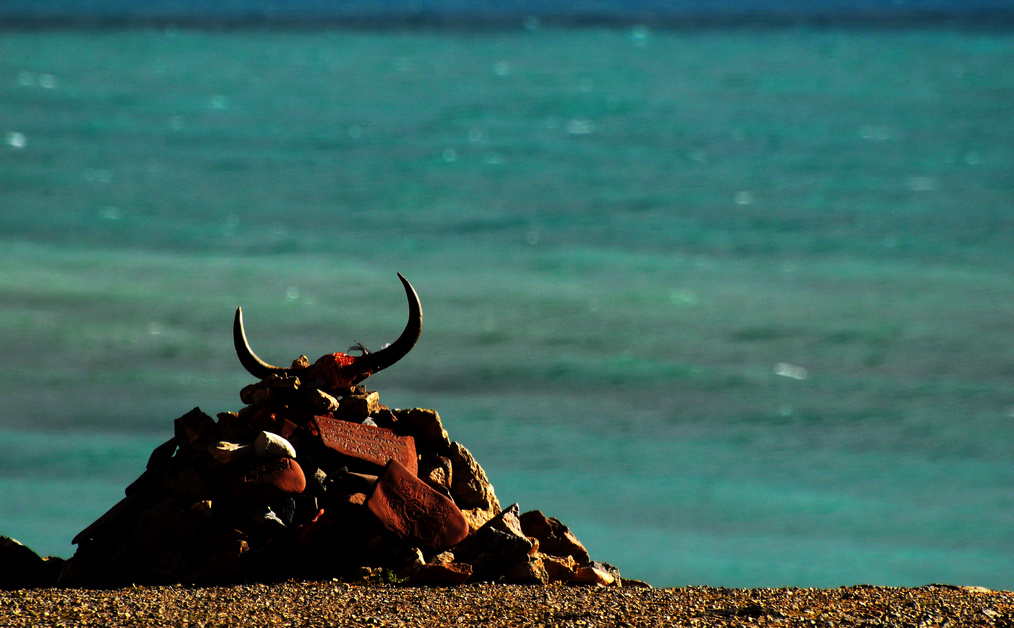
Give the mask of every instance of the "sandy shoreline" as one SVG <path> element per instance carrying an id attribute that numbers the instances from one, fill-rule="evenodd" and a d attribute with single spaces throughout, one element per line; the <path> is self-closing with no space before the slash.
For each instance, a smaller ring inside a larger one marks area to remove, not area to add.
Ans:
<path id="1" fill-rule="evenodd" d="M 431 588 L 360 585 L 332 582 L 291 583 L 218 587 L 142 587 L 106 590 L 68 589 L 35 589 L 0 592 L 0 626 L 449 626 L 731 626 L 754 625 L 809 626 L 977 626 L 1014 627 L 1014 592 L 936 585 L 917 588 L 891 588 L 862 586 L 833 589 L 730 589 L 699 587 L 667 589 L 489 585 Z"/>

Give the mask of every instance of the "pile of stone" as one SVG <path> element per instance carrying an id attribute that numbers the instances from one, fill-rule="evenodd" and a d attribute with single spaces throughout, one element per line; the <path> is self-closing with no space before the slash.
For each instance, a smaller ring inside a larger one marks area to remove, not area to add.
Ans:
<path id="1" fill-rule="evenodd" d="M 380 404 L 378 393 L 356 385 L 339 396 L 303 382 L 297 376 L 273 374 L 241 390 L 242 410 L 211 417 L 197 408 L 175 420 L 173 437 L 154 450 L 142 475 L 126 489 L 126 497 L 72 540 L 79 548 L 63 568 L 59 583 L 71 586 L 108 586 L 135 583 L 214 583 L 295 579 L 382 579 L 412 584 L 451 585 L 470 582 L 549 583 L 620 585 L 619 573 L 608 564 L 591 561 L 587 551 L 563 523 L 536 510 L 522 514 L 516 504 L 503 510 L 485 473 L 466 447 L 450 439 L 436 411 L 424 409 L 392 410 Z"/>

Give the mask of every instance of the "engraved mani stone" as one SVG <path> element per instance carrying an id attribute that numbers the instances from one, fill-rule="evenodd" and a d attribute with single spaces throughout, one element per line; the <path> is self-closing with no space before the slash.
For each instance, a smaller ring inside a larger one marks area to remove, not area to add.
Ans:
<path id="1" fill-rule="evenodd" d="M 384 527 L 402 537 L 417 542 L 422 548 L 438 551 L 452 547 L 463 541 L 469 532 L 469 527 L 457 506 L 450 500 L 428 486 L 396 460 L 391 460 L 378 480 L 376 487 L 366 502 L 366 506 L 380 521 Z"/>
<path id="2" fill-rule="evenodd" d="M 290 458 L 277 458 L 251 465 L 242 470 L 234 471 L 230 477 L 229 485 L 232 495 L 239 500 L 260 502 L 267 504 L 287 496 L 300 494 L 306 488 L 306 478 L 298 463 Z"/>
<path id="3" fill-rule="evenodd" d="M 318 416 L 314 420 L 323 443 L 330 450 L 345 456 L 383 466 L 390 460 L 396 460 L 414 475 L 419 471 L 414 440 L 411 436 L 399 436 L 387 429 L 339 420 L 328 417 Z"/>

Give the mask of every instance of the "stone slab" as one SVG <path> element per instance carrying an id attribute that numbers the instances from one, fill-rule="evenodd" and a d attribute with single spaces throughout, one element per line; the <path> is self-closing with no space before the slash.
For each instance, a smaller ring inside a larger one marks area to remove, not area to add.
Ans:
<path id="1" fill-rule="evenodd" d="M 367 507 L 389 531 L 418 544 L 423 548 L 434 551 L 439 551 L 455 546 L 469 534 L 468 524 L 454 502 L 435 491 L 397 461 L 391 460 L 378 480 L 376 487 L 366 502 Z"/>
<path id="2" fill-rule="evenodd" d="M 398 436 L 392 430 L 321 416 L 314 418 L 322 443 L 331 450 L 342 455 L 372 463 L 383 467 L 391 460 L 396 460 L 414 476 L 418 473 L 418 464 L 414 440 L 411 436 Z"/>

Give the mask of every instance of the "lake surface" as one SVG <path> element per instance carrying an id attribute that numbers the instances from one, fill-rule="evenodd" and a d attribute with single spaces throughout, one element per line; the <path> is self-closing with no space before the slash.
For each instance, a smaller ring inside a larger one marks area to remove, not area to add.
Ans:
<path id="1" fill-rule="evenodd" d="M 27 30 L 0 32 L 0 532 L 44 553 L 70 557 L 72 537 L 117 501 L 179 416 L 196 406 L 211 414 L 240 409 L 238 390 L 251 380 L 236 361 L 229 335 L 234 308 L 243 305 L 251 343 L 272 363 L 393 341 L 407 314 L 397 271 L 419 291 L 426 317 L 422 341 L 404 361 L 367 381 L 389 407 L 432 407 L 486 469 L 502 503 L 541 510 L 566 522 L 594 556 L 654 585 L 797 586 L 963 584 L 1014 589 L 1014 75 L 1014 35 L 1002 31 L 834 28 L 727 29 L 539 28 L 513 30 Z"/>

